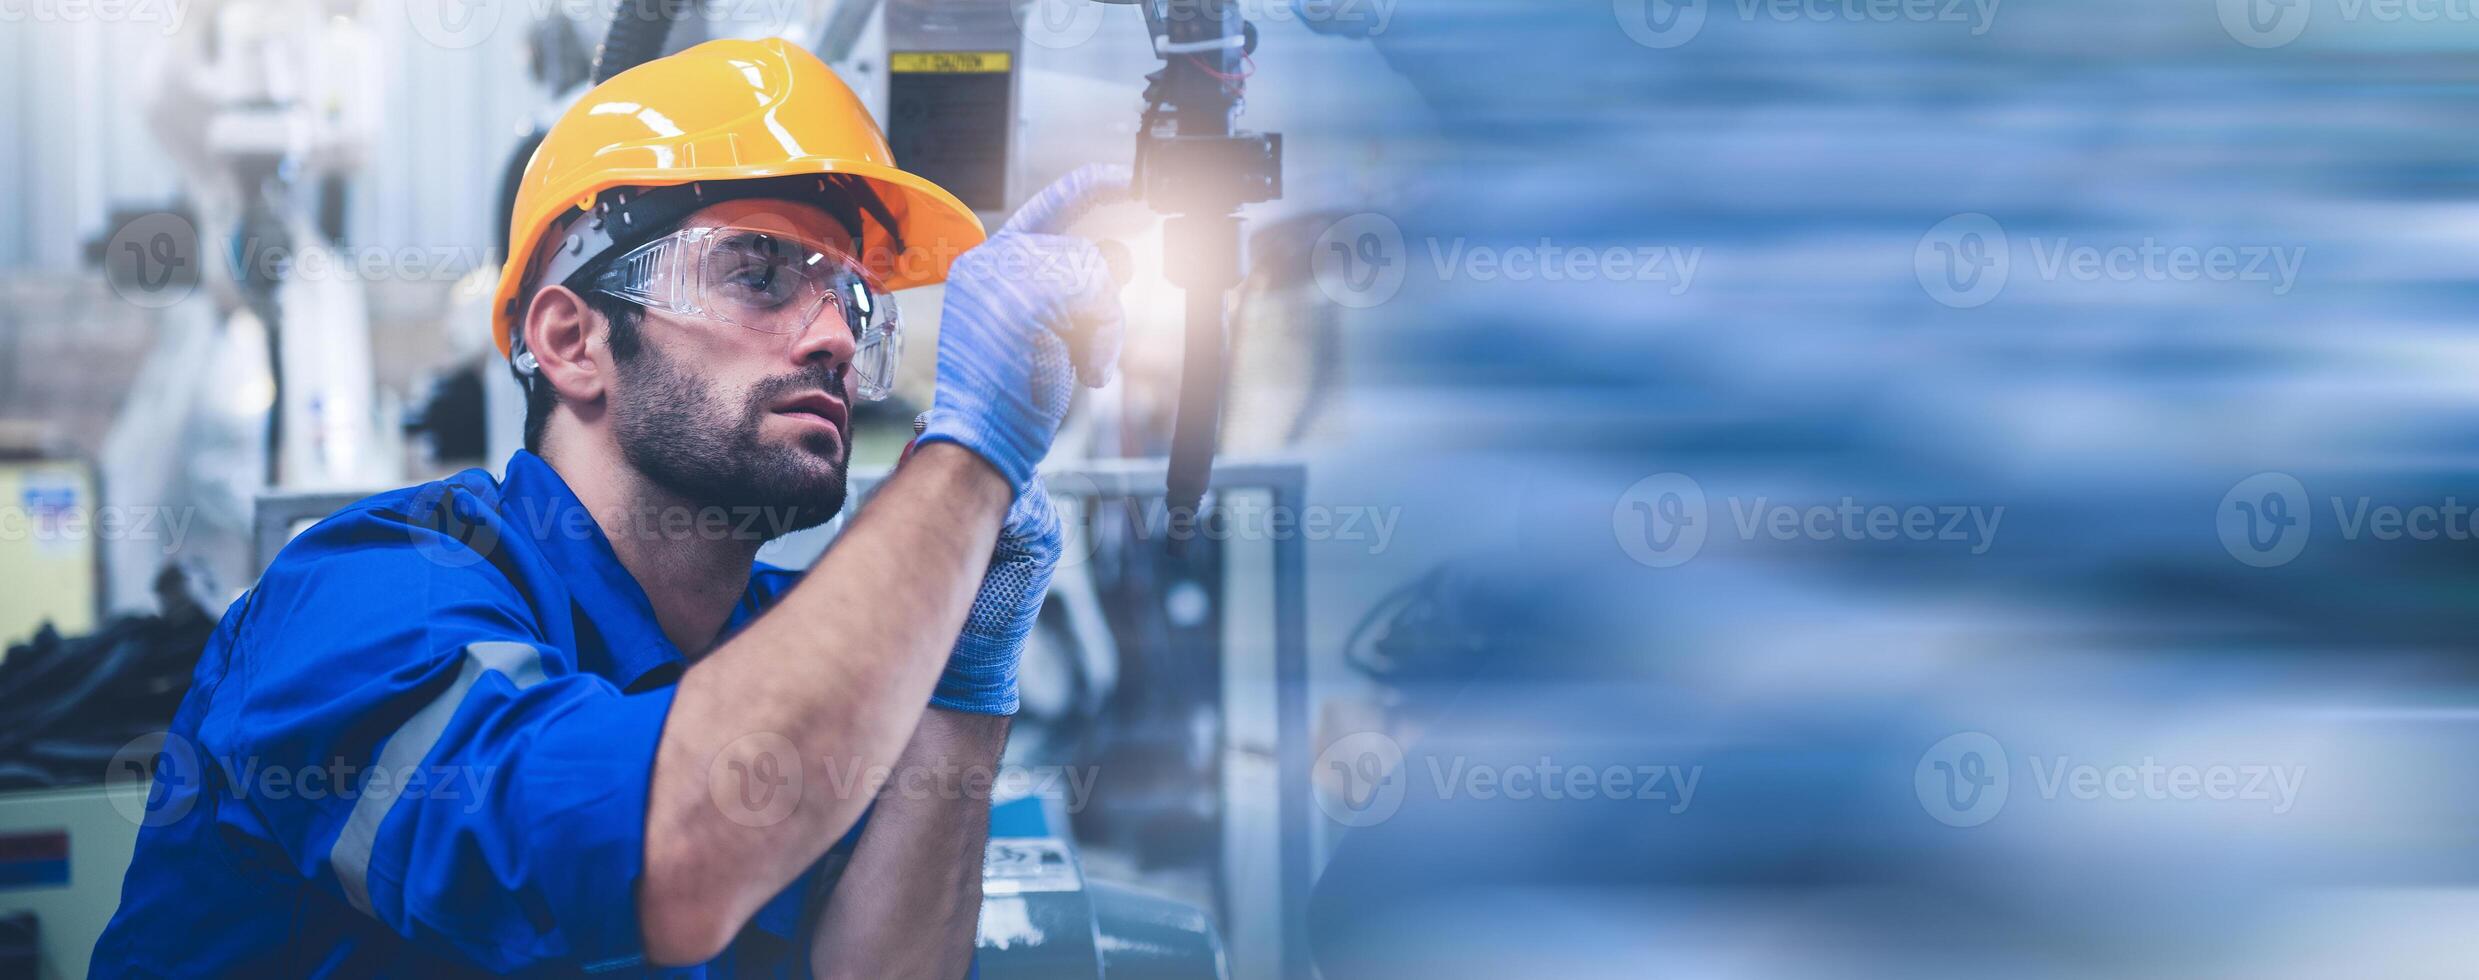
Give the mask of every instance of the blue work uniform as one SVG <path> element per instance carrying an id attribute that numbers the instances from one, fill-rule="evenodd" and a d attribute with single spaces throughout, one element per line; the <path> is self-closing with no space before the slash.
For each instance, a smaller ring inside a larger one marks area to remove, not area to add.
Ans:
<path id="1" fill-rule="evenodd" d="M 480 469 L 360 501 L 300 534 L 220 620 L 167 738 L 119 908 L 93 952 L 93 975 L 405 976 L 610 973 L 686 976 L 807 976 L 807 928 L 824 898 L 822 870 L 849 853 L 859 827 L 764 908 L 720 958 L 695 968 L 662 971 L 646 963 L 636 906 L 650 773 L 685 658 L 660 629 L 647 597 L 559 474 L 532 453 L 516 453 L 499 482 Z M 796 574 L 759 564 L 725 631 L 740 629 L 794 583 Z"/>

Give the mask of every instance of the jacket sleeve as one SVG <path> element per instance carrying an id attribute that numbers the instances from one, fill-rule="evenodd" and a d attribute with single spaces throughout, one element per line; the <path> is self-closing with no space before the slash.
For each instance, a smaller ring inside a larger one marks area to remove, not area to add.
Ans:
<path id="1" fill-rule="evenodd" d="M 546 643 L 532 611 L 504 572 L 449 539 L 433 536 L 408 549 L 405 535 L 432 535 L 422 529 L 364 516 L 317 527 L 263 578 L 236 643 L 236 662 L 200 735 L 220 766 L 233 814 L 222 822 L 262 835 L 304 877 L 411 941 L 446 945 L 486 969 L 505 973 L 550 961 L 616 969 L 643 962 L 635 889 L 642 870 L 647 786 L 672 690 L 625 695 L 606 679 L 579 671 L 565 651 Z"/>

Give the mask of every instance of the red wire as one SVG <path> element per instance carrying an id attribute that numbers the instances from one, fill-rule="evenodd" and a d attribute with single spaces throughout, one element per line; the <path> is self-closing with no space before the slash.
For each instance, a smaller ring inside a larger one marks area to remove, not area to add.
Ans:
<path id="1" fill-rule="evenodd" d="M 1200 58 L 1193 54 L 1184 55 L 1202 71 L 1222 81 L 1227 92 L 1238 95 L 1242 84 L 1253 75 L 1255 68 L 1252 55 L 1243 52 L 1243 60 L 1247 67 L 1245 71 L 1235 74 L 1219 72 L 1206 65 Z"/>

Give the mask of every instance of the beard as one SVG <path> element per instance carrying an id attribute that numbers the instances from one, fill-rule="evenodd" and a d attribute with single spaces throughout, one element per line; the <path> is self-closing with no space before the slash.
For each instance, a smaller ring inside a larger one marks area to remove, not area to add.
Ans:
<path id="1" fill-rule="evenodd" d="M 760 430 L 770 404 L 798 391 L 844 392 L 840 370 L 819 366 L 772 377 L 752 386 L 738 404 L 731 404 L 669 358 L 658 345 L 648 343 L 617 365 L 623 395 L 612 400 L 614 428 L 624 459 L 649 480 L 704 512 L 717 509 L 733 519 L 755 514 L 755 523 L 733 525 L 763 529 L 769 538 L 821 525 L 839 513 L 847 494 L 848 431 L 831 440 L 822 434 L 806 435 L 793 446 L 768 445 Z"/>

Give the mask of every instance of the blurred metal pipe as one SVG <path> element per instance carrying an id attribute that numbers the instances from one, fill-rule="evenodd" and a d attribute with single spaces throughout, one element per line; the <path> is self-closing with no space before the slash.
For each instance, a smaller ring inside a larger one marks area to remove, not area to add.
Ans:
<path id="1" fill-rule="evenodd" d="M 858 42 L 871 16 L 881 5 L 880 0 L 840 0 L 822 28 L 812 49 L 821 59 L 831 64 L 840 63 L 847 59 Z"/>

